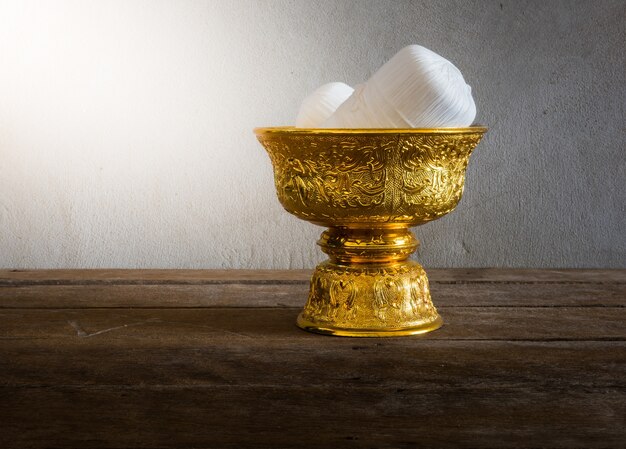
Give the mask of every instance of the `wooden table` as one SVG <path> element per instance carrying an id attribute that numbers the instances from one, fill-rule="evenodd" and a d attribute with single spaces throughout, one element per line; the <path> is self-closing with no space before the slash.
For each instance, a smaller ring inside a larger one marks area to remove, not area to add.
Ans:
<path id="1" fill-rule="evenodd" d="M 307 296 L 309 271 L 166 271 L 144 270 L 75 271 L 0 271 L 0 447 L 5 448 L 317 448 L 508 447 L 585 448 L 626 447 L 626 270 L 507 270 L 497 269 L 441 270 L 429 270 L 433 298 L 446 323 L 442 329 L 422 337 L 365 339 L 319 336 L 299 330 L 293 323 Z"/>

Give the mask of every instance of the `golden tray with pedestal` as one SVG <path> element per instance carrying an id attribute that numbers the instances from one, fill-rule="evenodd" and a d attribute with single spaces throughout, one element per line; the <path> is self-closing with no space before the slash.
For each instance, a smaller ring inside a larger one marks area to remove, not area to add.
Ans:
<path id="1" fill-rule="evenodd" d="M 317 243 L 330 258 L 317 266 L 311 280 L 308 300 L 297 320 L 298 326 L 308 331 L 343 336 L 376 337 L 420 334 L 439 328 L 443 322 L 432 303 L 427 276 L 421 265 L 407 258 L 420 244 L 408 228 L 437 219 L 453 210 L 462 196 L 466 169 L 470 155 L 488 129 L 476 126 L 467 128 L 413 129 L 309 129 L 286 127 L 254 129 L 257 138 L 267 151 L 273 164 L 276 190 L 280 202 L 287 211 L 299 218 L 328 228 Z"/>

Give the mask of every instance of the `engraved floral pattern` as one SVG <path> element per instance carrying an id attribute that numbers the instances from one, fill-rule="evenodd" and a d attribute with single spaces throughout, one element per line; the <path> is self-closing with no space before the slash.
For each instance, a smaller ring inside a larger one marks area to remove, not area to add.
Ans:
<path id="1" fill-rule="evenodd" d="M 377 329 L 399 328 L 418 325 L 434 321 L 439 316 L 431 301 L 426 274 L 419 264 L 412 262 L 384 267 L 361 268 L 336 265 L 327 261 L 318 266 L 313 276 L 308 300 L 302 315 L 304 319 L 316 322 L 321 325 L 326 323 L 335 327 L 360 329 L 364 328 Z"/>
<path id="2" fill-rule="evenodd" d="M 353 222 L 402 222 L 420 224 L 437 218 L 451 211 L 461 198 L 468 158 L 482 136 L 481 133 L 440 134 L 362 135 L 354 134 L 302 135 L 285 133 L 258 136 L 273 161 L 276 188 L 279 200 L 288 211 L 301 218 L 323 223 L 339 220 Z"/>
<path id="3" fill-rule="evenodd" d="M 323 205 L 330 208 L 356 208 L 382 204 L 384 198 L 385 176 L 385 152 L 394 142 L 383 142 L 379 145 L 361 145 L 357 147 L 357 142 L 338 139 L 331 141 L 324 140 L 324 147 L 320 148 L 319 143 L 305 137 L 300 137 L 298 144 L 302 154 L 297 157 L 289 152 L 293 144 L 283 145 L 278 142 L 271 142 L 269 151 L 275 168 L 275 181 L 279 198 L 284 203 L 296 205 L 300 207 L 313 207 L 317 205 Z"/>
<path id="4" fill-rule="evenodd" d="M 404 140 L 401 149 L 402 178 L 403 182 L 401 190 L 403 202 L 407 207 L 417 206 L 427 218 L 432 219 L 437 218 L 451 211 L 461 198 L 469 156 L 479 141 L 473 136 L 456 136 L 452 139 L 442 139 L 429 135 L 425 135 Z"/>

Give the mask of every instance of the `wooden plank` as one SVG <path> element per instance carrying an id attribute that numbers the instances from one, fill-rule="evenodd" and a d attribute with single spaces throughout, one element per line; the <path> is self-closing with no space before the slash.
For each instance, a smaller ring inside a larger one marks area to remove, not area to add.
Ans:
<path id="1" fill-rule="evenodd" d="M 191 284 L 236 282 L 241 283 L 307 283 L 313 270 L 149 270 L 99 269 L 97 270 L 0 270 L 0 285 L 28 285 L 41 284 L 48 285 L 63 284 L 67 285 L 102 284 Z M 432 282 L 460 283 L 471 282 L 515 282 L 525 284 L 541 282 L 588 283 L 626 283 L 626 269 L 620 269 L 518 269 L 496 268 L 454 269 L 440 269 L 425 267 Z"/>
<path id="2" fill-rule="evenodd" d="M 96 284 L 105 285 L 152 284 L 156 285 L 171 284 L 249 283 L 259 284 L 264 283 L 281 284 L 309 282 L 313 270 L 186 270 L 167 269 L 163 270 L 143 269 L 77 269 L 71 270 L 59 269 L 57 270 L 0 270 L 0 285 L 81 285 Z"/>
<path id="3" fill-rule="evenodd" d="M 199 307 L 302 307 L 307 300 L 309 282 L 296 284 L 244 284 L 164 285 L 33 285 L 14 287 L 0 287 L 0 308 L 109 308 L 131 307 L 168 308 Z"/>
<path id="4" fill-rule="evenodd" d="M 304 307 L 308 294 L 308 282 L 295 284 L 250 284 L 230 283 L 222 284 L 142 285 L 22 285 L 14 287 L 0 287 L 0 308 L 139 308 L 230 307 Z M 565 283 L 520 285 L 507 283 L 468 283 L 460 284 L 432 283 L 431 288 L 433 301 L 439 307 L 479 307 L 483 306 L 548 307 L 578 306 L 583 307 L 626 306 L 626 284 L 602 283 L 575 284 Z"/>
<path id="5" fill-rule="evenodd" d="M 300 330 L 294 324 L 299 309 L 200 308 L 196 309 L 69 309 L 65 310 L 27 309 L 6 309 L 0 312 L 0 341 L 3 346 L 10 346 L 15 339 L 58 339 L 60 344 L 78 337 L 90 336 L 107 341 L 117 339 L 133 345 L 171 344 L 203 341 L 208 344 L 219 339 L 245 339 L 250 343 L 258 338 L 267 342 L 286 339 L 292 344 L 313 338 L 317 341 L 323 338 Z M 517 340 L 540 341 L 571 340 L 626 340 L 626 308 L 566 308 L 465 307 L 445 308 L 439 309 L 445 321 L 444 328 L 414 339 L 441 340 Z"/>
<path id="6" fill-rule="evenodd" d="M 431 269 L 426 267 L 427 272 L 434 282 L 449 282 L 453 283 L 474 282 L 483 282 L 487 283 L 498 282 L 518 283 L 522 284 L 562 282 L 567 283 L 626 283 L 626 269 L 527 269 L 493 268 L 449 269 Z"/>
<path id="7" fill-rule="evenodd" d="M 130 334 L 123 338 L 75 338 L 64 342 L 58 339 L 40 340 L 14 340 L 0 348 L 0 385 L 6 387 L 42 387 L 60 385 L 76 387 L 103 386 L 196 386 L 200 388 L 235 385 L 264 387 L 305 385 L 318 388 L 378 386 L 382 388 L 446 389 L 459 387 L 489 389 L 520 388 L 564 391 L 584 391 L 611 389 L 626 389 L 626 341 L 496 341 L 400 339 L 386 340 L 363 340 L 327 338 L 302 338 L 295 344 L 278 339 L 274 339 L 210 338 L 192 330 L 192 335 L 179 342 L 167 335 L 157 346 L 153 335 L 138 342 L 137 334 Z"/>
<path id="8" fill-rule="evenodd" d="M 488 388 L 460 386 L 442 389 L 436 387 L 405 389 L 374 386 L 348 389 L 339 382 L 331 389 L 296 385 L 168 388 L 163 386 L 126 388 L 100 387 L 79 388 L 68 386 L 0 389 L 4 404 L 0 411 L 0 446 L 14 449 L 40 447 L 69 448 L 273 448 L 278 447 L 327 448 L 412 448 L 416 447 L 543 448 L 623 448 L 624 436 L 623 417 L 625 413 L 623 390 L 609 388 L 598 391 L 545 390 L 540 387 L 514 388 Z"/>

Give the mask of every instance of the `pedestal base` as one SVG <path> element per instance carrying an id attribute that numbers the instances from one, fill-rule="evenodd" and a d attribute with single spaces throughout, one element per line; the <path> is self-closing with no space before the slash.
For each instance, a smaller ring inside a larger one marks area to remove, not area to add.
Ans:
<path id="1" fill-rule="evenodd" d="M 398 337 L 423 334 L 440 328 L 443 324 L 442 318 L 438 316 L 435 321 L 412 327 L 396 329 L 353 329 L 333 327 L 323 327 L 308 321 L 299 314 L 297 321 L 297 325 L 304 330 L 311 332 L 327 335 L 354 337 Z"/>
<path id="2" fill-rule="evenodd" d="M 348 265 L 327 261 L 318 265 L 312 277 L 308 301 L 297 321 L 298 326 L 305 330 L 318 333 L 342 336 L 365 337 L 401 336 L 425 333 L 439 328 L 443 323 L 431 301 L 428 280 L 423 268 L 417 262 L 406 260 L 401 262 L 373 264 L 352 264 Z"/>

